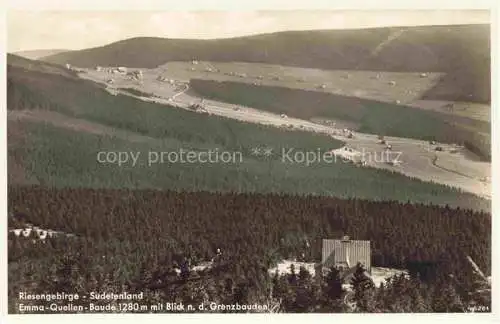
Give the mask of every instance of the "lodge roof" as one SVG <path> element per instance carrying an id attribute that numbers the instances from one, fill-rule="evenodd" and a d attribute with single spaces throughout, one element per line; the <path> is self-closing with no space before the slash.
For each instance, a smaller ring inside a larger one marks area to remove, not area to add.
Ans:
<path id="1" fill-rule="evenodd" d="M 323 239 L 322 244 L 322 263 L 323 267 L 328 267 L 340 265 L 348 265 L 351 267 L 355 266 L 358 262 L 362 263 L 367 271 L 371 272 L 371 248 L 370 241 L 364 240 L 351 240 L 347 237 L 340 239 Z"/>

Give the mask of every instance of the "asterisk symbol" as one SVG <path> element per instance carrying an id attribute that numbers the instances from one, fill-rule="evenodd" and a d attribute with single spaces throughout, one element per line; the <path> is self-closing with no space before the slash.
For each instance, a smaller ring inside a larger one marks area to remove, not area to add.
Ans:
<path id="1" fill-rule="evenodd" d="M 264 151 L 264 155 L 268 157 L 272 155 L 273 153 L 273 148 L 265 148 Z"/>
<path id="2" fill-rule="evenodd" d="M 251 154 L 255 156 L 257 156 L 261 154 L 261 148 L 257 147 L 251 149 Z"/>

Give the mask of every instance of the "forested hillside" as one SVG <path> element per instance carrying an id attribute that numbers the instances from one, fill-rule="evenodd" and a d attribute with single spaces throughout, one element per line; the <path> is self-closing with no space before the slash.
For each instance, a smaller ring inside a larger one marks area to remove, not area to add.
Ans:
<path id="1" fill-rule="evenodd" d="M 472 195 L 444 186 L 408 178 L 400 174 L 369 168 L 360 168 L 342 163 L 312 165 L 283 163 L 282 149 L 324 152 L 339 147 L 341 143 L 329 137 L 297 131 L 291 132 L 270 127 L 244 123 L 215 116 L 207 116 L 163 105 L 145 102 L 125 96 L 113 96 L 100 87 L 91 82 L 8 66 L 8 110 L 36 110 L 37 117 L 30 121 L 10 119 L 9 128 L 25 134 L 26 139 L 20 144 L 9 146 L 9 154 L 23 157 L 24 176 L 37 183 L 60 187 L 153 188 L 159 189 L 252 192 L 280 192 L 325 195 L 383 200 L 393 199 L 403 201 L 442 204 L 478 209 L 489 210 L 489 202 Z M 191 165 L 181 164 L 163 164 L 130 166 L 104 165 L 97 163 L 96 154 L 101 151 L 142 152 L 144 157 L 150 151 L 161 152 L 181 149 L 199 150 L 218 149 L 222 151 L 243 152 L 243 163 Z M 252 152 L 256 148 L 262 150 L 268 147 L 274 151 L 270 156 L 257 156 Z M 9 142 L 15 143 L 15 137 L 9 135 Z"/>
<path id="2" fill-rule="evenodd" d="M 65 67 L 57 64 L 51 64 L 51 63 L 28 59 L 20 56 L 11 54 L 7 54 L 7 61 L 8 67 L 22 68 L 23 69 L 34 72 L 40 72 L 59 75 L 72 79 L 78 79 L 78 75 L 75 71 L 69 70 Z"/>
<path id="3" fill-rule="evenodd" d="M 491 146 L 490 123 L 459 116 L 412 108 L 407 106 L 321 92 L 269 86 L 259 86 L 241 82 L 226 81 L 222 82 L 199 79 L 191 79 L 190 84 L 192 89 L 202 96 L 210 99 L 252 107 L 276 113 L 285 113 L 290 116 L 304 119 L 323 118 L 328 118 L 352 122 L 359 125 L 357 131 L 364 133 L 455 143 L 465 145 L 486 160 L 491 160 Z"/>
<path id="4" fill-rule="evenodd" d="M 490 90 L 490 25 L 456 25 L 448 26 L 398 27 L 346 30 L 292 31 L 226 39 L 204 40 L 170 39 L 147 37 L 128 39 L 100 47 L 57 54 L 43 59 L 49 62 L 61 64 L 69 63 L 79 67 L 112 66 L 124 66 L 144 68 L 153 68 L 168 62 L 197 60 L 221 62 L 254 62 L 323 69 L 395 71 L 406 72 L 443 72 L 447 74 L 437 85 L 426 94 L 426 99 L 489 102 L 491 97 Z M 386 41 L 398 34 L 390 43 Z"/>
<path id="5" fill-rule="evenodd" d="M 27 223 L 74 234 L 72 238 L 49 239 L 44 243 L 13 237 L 9 237 L 9 304 L 15 307 L 17 293 L 22 286 L 24 291 L 45 293 L 65 291 L 82 294 L 96 289 L 109 292 L 128 291 L 144 291 L 149 302 L 162 300 L 195 303 L 205 300 L 232 303 L 265 303 L 271 286 L 275 288 L 273 295 L 284 300 L 284 311 L 341 311 L 335 292 L 328 290 L 328 278 L 313 280 L 302 270 L 284 281 L 270 277 L 266 271 L 282 258 L 301 258 L 305 261 L 318 262 L 321 258 L 321 240 L 348 234 L 354 239 L 371 240 L 373 266 L 410 269 L 412 280 L 401 278 L 371 299 L 381 311 L 460 311 L 477 295 L 467 293 L 475 291 L 475 279 L 465 258 L 469 254 L 488 276 L 491 270 L 491 215 L 464 209 L 406 204 L 395 202 L 374 202 L 357 199 L 344 200 L 326 197 L 248 194 L 195 193 L 143 190 L 54 189 L 35 187 L 9 187 L 9 227 L 14 228 Z M 187 260 L 194 266 L 215 257 L 217 248 L 221 250 L 221 256 L 215 258 L 213 268 L 197 273 L 186 273 L 180 279 L 173 269 Z"/>
<path id="6" fill-rule="evenodd" d="M 10 313 L 123 313 L 123 304 L 115 298 L 93 300 L 99 309 L 88 309 L 90 293 L 136 293 L 144 296 L 127 312 L 173 312 L 151 306 L 175 302 L 194 306 L 193 312 L 242 312 L 237 309 L 211 309 L 211 305 L 260 305 L 264 312 L 382 312 L 444 312 L 491 311 L 491 285 L 485 276 L 492 276 L 492 228 L 491 201 L 451 187 L 423 181 L 367 165 L 338 161 L 310 163 L 302 159 L 284 159 L 285 151 L 324 154 L 345 144 L 328 135 L 291 127 L 269 127 L 142 100 L 115 92 L 104 85 L 83 79 L 61 64 L 68 63 L 82 67 L 108 66 L 154 67 L 169 61 L 261 62 L 272 64 L 330 69 L 429 72 L 444 72 L 446 77 L 425 95 L 429 98 L 489 102 L 489 26 L 400 27 L 357 30 L 289 32 L 219 40 L 174 40 L 154 38 L 129 39 L 98 48 L 57 54 L 46 58 L 49 63 L 9 55 L 7 65 L 8 173 L 8 305 Z M 490 130 L 487 122 L 378 102 L 324 93 L 193 79 L 182 95 L 190 100 L 193 91 L 209 98 L 306 119 L 345 120 L 362 132 L 461 143 L 487 157 Z M 320 265 L 323 239 L 337 239 L 347 235 L 354 240 L 370 240 L 372 266 L 403 273 L 375 286 L 358 263 L 347 283 L 336 269 L 324 274 Z M 403 157 L 406 161 L 420 153 L 424 157 L 416 175 L 429 180 L 438 154 L 431 148 L 426 156 L 420 148 Z M 179 161 L 182 150 L 196 155 L 228 152 L 230 160 Z M 316 264 L 315 276 L 304 268 L 292 268 L 290 274 L 271 273 L 273 268 L 289 261 Z M 20 294 L 79 294 L 79 300 L 23 300 Z M 475 164 L 470 179 L 482 176 L 483 164 Z M 374 146 L 390 150 L 387 144 L 372 136 Z M 252 113 L 252 109 L 232 107 L 231 113 Z M 458 172 L 463 163 L 445 175 L 453 179 Z M 151 90 L 127 89 L 128 93 L 139 95 Z M 288 117 L 275 117 L 277 126 Z M 475 262 L 485 275 L 470 267 Z M 108 87 L 121 86 L 116 79 Z M 35 309 L 52 304 L 55 308 Z M 393 159 L 387 165 L 398 166 Z"/>
<path id="7" fill-rule="evenodd" d="M 35 60 L 52 55 L 59 54 L 64 52 L 68 52 L 68 50 L 64 49 L 45 49 L 43 50 L 34 50 L 18 51 L 13 53 L 13 54 L 29 59 Z"/>

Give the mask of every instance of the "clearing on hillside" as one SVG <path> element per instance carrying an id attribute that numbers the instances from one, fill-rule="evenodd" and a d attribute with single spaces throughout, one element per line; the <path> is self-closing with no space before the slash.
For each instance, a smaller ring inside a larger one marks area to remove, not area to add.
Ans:
<path id="1" fill-rule="evenodd" d="M 471 154 L 462 148 L 458 153 L 445 152 L 444 157 L 436 156 L 436 151 L 428 149 L 429 145 L 427 141 L 393 137 L 388 139 L 393 147 L 394 154 L 401 152 L 400 160 L 397 164 L 393 163 L 395 157 L 391 155 L 391 159 L 387 162 L 386 149 L 380 145 L 376 135 L 357 133 L 351 138 L 346 137 L 336 126 L 328 125 L 322 125 L 301 119 L 288 117 L 285 123 L 283 118 L 278 114 L 245 107 L 241 109 L 234 109 L 234 104 L 211 100 L 204 100 L 204 109 L 210 114 L 218 115 L 249 122 L 284 127 L 288 129 L 326 133 L 337 139 L 345 142 L 372 157 L 366 159 L 366 165 L 378 168 L 387 169 L 427 181 L 431 181 L 459 188 L 486 198 L 491 198 L 491 185 L 489 181 L 482 181 L 490 176 L 491 164 L 486 162 L 479 162 L 475 159 L 470 159 Z M 200 97 L 190 90 L 188 83 L 191 71 L 192 64 L 175 62 L 153 69 L 141 69 L 143 77 L 140 81 L 129 78 L 124 74 L 112 74 L 116 81 L 112 88 L 134 88 L 145 93 L 151 93 L 150 97 L 138 97 L 139 99 L 161 103 L 174 102 L 184 108 L 200 101 Z M 221 75 L 223 79 L 228 77 L 242 79 L 241 75 L 242 71 L 223 72 L 224 65 L 234 66 L 239 64 L 226 64 L 210 65 L 211 72 L 206 72 L 203 66 L 207 62 L 200 62 L 196 66 L 202 69 L 202 73 L 207 73 Z M 102 83 L 108 76 L 109 72 L 87 70 L 87 73 L 79 73 L 84 78 Z M 258 76 L 272 75 L 274 79 L 276 66 L 263 65 L 263 69 L 272 69 L 267 74 L 262 71 L 258 71 Z M 418 74 L 414 74 L 414 78 L 426 83 L 430 77 L 423 78 Z M 269 80 L 269 82 L 285 82 L 281 80 Z M 346 76 L 345 70 L 338 77 Z M 375 77 L 381 72 L 372 72 Z M 168 82 L 160 81 L 169 79 L 174 81 Z M 461 165 L 462 172 L 456 172 Z M 362 76 L 365 71 L 358 71 Z M 250 64 L 240 64 L 246 67 Z M 399 85 L 403 81 L 398 79 Z M 357 76 L 351 76 L 349 80 Z"/>

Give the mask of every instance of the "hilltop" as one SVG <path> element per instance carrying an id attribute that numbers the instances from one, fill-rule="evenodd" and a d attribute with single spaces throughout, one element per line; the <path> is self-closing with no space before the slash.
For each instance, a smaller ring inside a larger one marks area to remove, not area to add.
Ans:
<path id="1" fill-rule="evenodd" d="M 305 67 L 329 70 L 365 70 L 407 72 L 440 72 L 447 73 L 438 84 L 425 95 L 424 99 L 490 102 L 490 25 L 457 25 L 450 26 L 398 27 L 345 30 L 292 31 L 233 38 L 208 40 L 174 39 L 143 37 L 124 40 L 100 47 L 56 54 L 43 58 L 44 61 L 60 64 L 68 63 L 81 67 L 93 67 L 97 65 L 112 66 L 122 65 L 131 67 L 152 68 L 168 62 L 198 60 L 218 62 L 247 62 L 277 64 L 285 66 Z"/>
<path id="2" fill-rule="evenodd" d="M 24 58 L 35 60 L 52 55 L 58 54 L 60 53 L 67 52 L 70 50 L 62 49 L 41 49 L 37 50 L 33 50 L 19 51 L 13 52 L 13 54 L 20 56 Z"/>
<path id="3" fill-rule="evenodd" d="M 28 59 L 14 54 L 7 54 L 6 60 L 7 62 L 8 74 L 10 68 L 21 68 L 33 72 L 39 72 L 51 74 L 55 74 L 59 75 L 73 79 L 78 79 L 77 73 L 73 71 L 67 69 L 59 65 L 35 60 Z"/>

